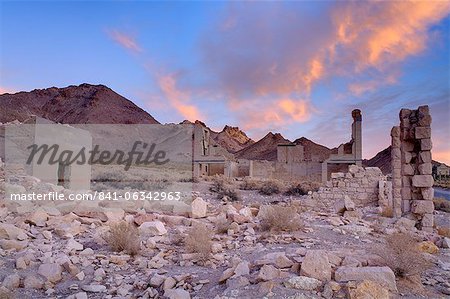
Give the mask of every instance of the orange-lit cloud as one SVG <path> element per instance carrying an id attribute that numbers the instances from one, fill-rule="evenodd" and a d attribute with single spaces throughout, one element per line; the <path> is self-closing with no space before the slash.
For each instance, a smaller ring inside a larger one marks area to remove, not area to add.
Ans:
<path id="1" fill-rule="evenodd" d="M 136 53 L 142 52 L 142 49 L 137 42 L 134 36 L 131 35 L 126 33 L 115 30 L 111 30 L 107 32 L 111 39 L 126 49 Z"/>
<path id="2" fill-rule="evenodd" d="M 180 115 L 181 115 L 186 119 L 191 121 L 200 120 L 205 120 L 204 118 L 196 106 L 187 103 L 190 99 L 190 95 L 186 92 L 179 90 L 176 85 L 176 79 L 174 75 L 166 75 L 158 77 L 158 82 L 159 86 L 165 97 L 168 100 L 172 107 L 176 109 Z"/>
<path id="3" fill-rule="evenodd" d="M 356 70 L 360 71 L 369 67 L 382 68 L 391 63 L 399 62 L 412 55 L 417 55 L 426 48 L 428 40 L 428 29 L 446 17 L 450 12 L 450 2 L 446 1 L 371 1 L 367 2 L 348 2 L 337 6 L 332 15 L 336 30 L 336 39 L 329 48 L 339 53 L 340 57 L 335 59 L 343 59 L 347 63 L 353 63 Z"/>
<path id="4" fill-rule="evenodd" d="M 393 74 L 391 74 L 386 77 L 373 79 L 359 82 L 355 82 L 348 85 L 348 88 L 351 93 L 357 96 L 359 96 L 367 92 L 371 92 L 384 85 L 396 84 L 397 80 L 397 76 Z"/>
<path id="5" fill-rule="evenodd" d="M 237 116 L 240 126 L 245 130 L 264 130 L 268 128 L 271 130 L 275 130 L 280 129 L 284 126 L 296 123 L 300 123 L 308 121 L 314 111 L 314 109 L 309 101 L 305 100 L 294 100 L 285 98 L 275 100 L 275 102 L 268 105 L 263 105 L 256 99 L 241 101 L 234 100 L 229 102 L 229 109 Z M 259 109 L 252 109 L 256 106 Z"/>

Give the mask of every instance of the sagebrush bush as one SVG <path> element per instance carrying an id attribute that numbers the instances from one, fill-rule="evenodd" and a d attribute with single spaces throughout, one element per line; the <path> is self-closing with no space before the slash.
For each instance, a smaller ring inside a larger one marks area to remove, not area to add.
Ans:
<path id="1" fill-rule="evenodd" d="M 302 222 L 298 213 L 292 207 L 276 206 L 266 206 L 265 210 L 262 214 L 260 218 L 260 224 L 261 230 L 266 231 L 295 231 L 299 230 L 302 226 Z"/>
<path id="2" fill-rule="evenodd" d="M 195 253 L 198 254 L 200 259 L 204 260 L 208 259 L 211 255 L 212 251 L 212 237 L 213 233 L 205 224 L 197 223 L 192 226 L 188 231 L 184 241 L 185 246 L 187 251 L 191 253 Z"/>
<path id="3" fill-rule="evenodd" d="M 226 234 L 228 231 L 229 227 L 231 223 L 230 221 L 225 218 L 224 218 L 217 220 L 215 224 L 216 232 L 220 234 Z"/>
<path id="4" fill-rule="evenodd" d="M 436 210 L 439 210 L 450 213 L 450 201 L 443 198 L 434 198 L 433 202 Z"/>
<path id="5" fill-rule="evenodd" d="M 263 195 L 271 195 L 280 193 L 282 188 L 281 184 L 278 182 L 273 180 L 269 180 L 261 183 L 261 185 L 259 189 L 259 193 Z"/>
<path id="6" fill-rule="evenodd" d="M 384 217 L 391 218 L 394 216 L 394 212 L 392 207 L 388 206 L 384 207 L 383 208 L 380 215 Z"/>
<path id="7" fill-rule="evenodd" d="M 104 236 L 104 238 L 111 250 L 117 252 L 125 252 L 133 256 L 139 253 L 140 249 L 140 240 L 138 230 L 134 225 L 124 221 L 116 223 L 110 225 L 110 230 Z"/>
<path id="8" fill-rule="evenodd" d="M 256 190 L 260 189 L 261 185 L 261 181 L 257 180 L 254 179 L 249 177 L 245 177 L 243 181 L 241 183 L 239 187 L 239 189 L 244 190 Z"/>
<path id="9" fill-rule="evenodd" d="M 306 195 L 308 194 L 308 190 L 304 188 L 301 184 L 296 184 L 288 187 L 288 188 L 284 193 L 284 195 L 289 196 L 301 196 Z"/>
<path id="10" fill-rule="evenodd" d="M 211 187 L 210 186 L 210 191 L 217 193 L 217 197 L 218 199 L 222 199 L 226 196 L 230 201 L 237 201 L 240 199 L 238 193 L 230 186 L 231 185 L 226 183 L 224 179 L 223 179 L 219 177 L 213 180 L 213 183 Z"/>
<path id="11" fill-rule="evenodd" d="M 397 277 L 405 278 L 410 276 L 419 275 L 431 266 L 430 262 L 425 257 L 423 253 L 419 249 L 417 240 L 407 233 L 396 233 L 385 237 L 385 245 L 375 248 L 375 253 L 381 257 L 385 266 L 390 267 Z"/>

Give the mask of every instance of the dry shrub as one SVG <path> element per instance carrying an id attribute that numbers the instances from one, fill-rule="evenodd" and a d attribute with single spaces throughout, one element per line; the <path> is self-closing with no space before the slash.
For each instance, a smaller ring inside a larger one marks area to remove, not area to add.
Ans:
<path id="1" fill-rule="evenodd" d="M 284 195 L 289 196 L 301 196 L 306 195 L 308 194 L 308 190 L 304 188 L 301 184 L 295 184 L 288 187 L 288 188 L 284 193 Z"/>
<path id="2" fill-rule="evenodd" d="M 439 235 L 442 236 L 450 238 L 450 228 L 448 227 L 438 227 L 438 229 L 437 230 Z"/>
<path id="3" fill-rule="evenodd" d="M 240 199 L 237 193 L 226 180 L 220 177 L 218 177 L 213 180 L 213 184 L 210 188 L 210 191 L 217 193 L 217 197 L 218 199 L 222 199 L 226 196 L 230 201 L 237 201 Z"/>
<path id="4" fill-rule="evenodd" d="M 261 182 L 260 180 L 256 180 L 249 177 L 246 177 L 241 183 L 239 187 L 242 190 L 257 190 L 261 188 Z"/>
<path id="5" fill-rule="evenodd" d="M 394 212 L 392 207 L 388 206 L 384 207 L 383 208 L 380 215 L 384 217 L 392 218 L 394 216 Z"/>
<path id="6" fill-rule="evenodd" d="M 262 215 L 260 221 L 260 225 L 262 230 L 267 231 L 297 231 L 302 227 L 302 223 L 300 217 L 292 207 L 276 206 L 266 206 L 266 210 Z"/>
<path id="7" fill-rule="evenodd" d="M 0 299 L 14 299 L 15 297 L 13 293 L 6 288 L 4 287 L 0 287 Z"/>
<path id="8" fill-rule="evenodd" d="M 193 225 L 188 231 L 184 241 L 185 243 L 186 250 L 191 253 L 198 253 L 200 260 L 205 260 L 209 258 L 212 252 L 212 231 L 204 224 L 197 223 Z"/>
<path id="9" fill-rule="evenodd" d="M 377 255 L 381 257 L 385 266 L 390 267 L 397 277 L 405 278 L 420 274 L 426 270 L 431 266 L 430 262 L 426 259 L 424 255 L 419 249 L 417 240 L 407 233 L 396 233 L 385 237 L 385 245 L 375 249 Z"/>
<path id="10" fill-rule="evenodd" d="M 436 210 L 439 210 L 450 213 L 450 200 L 447 200 L 443 198 L 434 198 L 433 202 Z"/>
<path id="11" fill-rule="evenodd" d="M 110 225 L 110 231 L 105 234 L 104 238 L 111 250 L 117 252 L 121 252 L 123 251 L 133 256 L 139 253 L 140 249 L 140 242 L 138 230 L 134 225 L 123 221 Z"/>
<path id="12" fill-rule="evenodd" d="M 225 218 L 221 218 L 215 223 L 216 231 L 217 233 L 222 234 L 226 234 L 228 231 L 229 227 L 231 223 L 231 222 L 229 221 Z"/>
<path id="13" fill-rule="evenodd" d="M 263 181 L 259 189 L 259 193 L 265 195 L 271 195 L 280 193 L 282 188 L 281 183 L 280 183 L 277 181 L 273 180 Z"/>

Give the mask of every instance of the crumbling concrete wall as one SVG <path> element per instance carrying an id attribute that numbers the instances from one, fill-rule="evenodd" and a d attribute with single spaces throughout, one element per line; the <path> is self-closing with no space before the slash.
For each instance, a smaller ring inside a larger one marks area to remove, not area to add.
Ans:
<path id="1" fill-rule="evenodd" d="M 250 161 L 250 170 L 249 172 L 251 177 L 260 178 L 267 178 L 291 181 L 299 180 L 320 181 L 321 177 L 321 171 L 322 167 L 320 162 L 306 161 L 299 163 L 285 163 L 274 161 Z"/>
<path id="2" fill-rule="evenodd" d="M 431 134 L 431 117 L 428 106 L 421 106 L 416 110 L 402 109 L 399 114 L 400 120 L 400 126 L 393 127 L 391 132 L 392 142 L 392 149 L 391 154 L 392 162 L 393 204 L 394 216 L 399 217 L 408 213 L 417 220 L 418 226 L 424 230 L 431 230 L 434 223 L 433 213 L 434 209 L 433 200 L 434 196 L 432 170 L 432 160 L 431 151 L 432 147 Z"/>
<path id="3" fill-rule="evenodd" d="M 343 199 L 346 195 L 355 203 L 357 207 L 363 207 L 371 204 L 375 204 L 378 202 L 379 188 L 379 182 L 387 180 L 386 176 L 384 176 L 379 168 L 375 167 L 369 167 L 365 168 L 355 165 L 349 165 L 349 172 L 345 173 L 340 172 L 331 174 L 331 180 L 326 183 L 326 187 L 322 187 L 316 192 L 312 194 L 313 199 L 322 202 L 328 202 L 331 204 L 338 200 Z"/>

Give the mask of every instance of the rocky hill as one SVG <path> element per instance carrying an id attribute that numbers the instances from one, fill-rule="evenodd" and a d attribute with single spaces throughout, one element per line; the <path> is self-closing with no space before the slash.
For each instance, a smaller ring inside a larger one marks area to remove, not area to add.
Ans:
<path id="1" fill-rule="evenodd" d="M 251 139 L 242 131 L 238 127 L 234 127 L 226 125 L 220 133 L 213 134 L 213 139 L 221 146 L 226 149 L 231 153 L 235 153 L 255 143 L 252 139 Z"/>
<path id="2" fill-rule="evenodd" d="M 332 149 L 330 149 L 327 147 L 316 143 L 304 137 L 302 137 L 295 140 L 294 143 L 300 145 L 304 146 L 304 156 L 305 160 L 310 161 L 312 160 L 317 161 L 323 161 L 329 158 L 330 154 L 332 153 Z"/>
<path id="3" fill-rule="evenodd" d="M 258 160 L 264 160 L 273 161 L 277 159 L 277 144 L 287 144 L 291 142 L 283 137 L 280 133 L 275 133 L 269 132 L 267 135 L 255 143 L 241 150 L 236 153 L 236 157 L 241 159 Z"/>
<path id="4" fill-rule="evenodd" d="M 120 95 L 104 85 L 100 85 L 81 84 L 81 85 L 62 88 L 53 87 L 44 89 L 37 89 L 30 92 L 20 92 L 13 94 L 6 94 L 0 95 L 0 122 L 4 123 L 16 120 L 23 121 L 33 115 L 48 119 L 54 122 L 70 124 L 157 124 L 158 122 L 148 113 L 134 104 L 134 103 Z"/>

